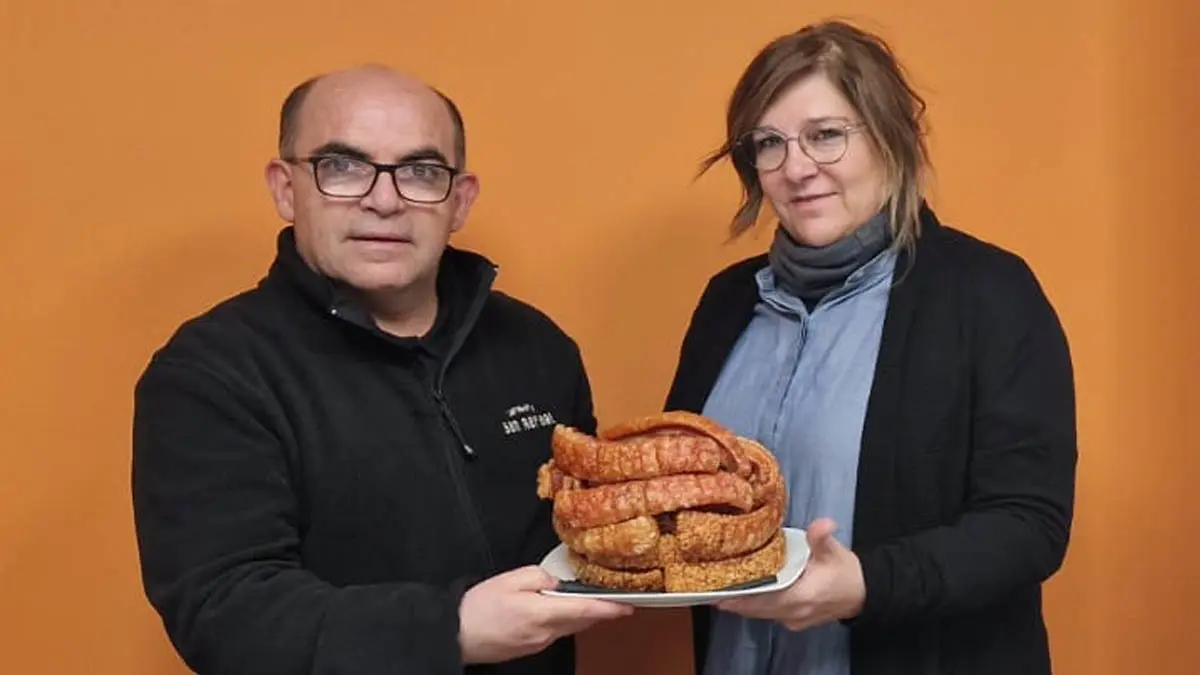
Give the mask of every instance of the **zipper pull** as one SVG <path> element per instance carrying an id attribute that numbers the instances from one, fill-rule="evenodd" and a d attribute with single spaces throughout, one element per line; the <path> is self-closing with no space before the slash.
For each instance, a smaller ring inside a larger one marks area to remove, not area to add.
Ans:
<path id="1" fill-rule="evenodd" d="M 476 453 L 466 440 L 462 432 L 445 399 L 440 391 L 434 390 L 434 396 L 439 406 L 441 413 L 447 422 L 461 447 L 468 458 L 474 458 Z"/>

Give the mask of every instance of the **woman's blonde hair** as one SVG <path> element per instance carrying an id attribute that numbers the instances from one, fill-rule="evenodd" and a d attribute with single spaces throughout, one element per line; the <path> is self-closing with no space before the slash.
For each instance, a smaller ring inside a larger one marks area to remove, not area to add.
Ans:
<path id="1" fill-rule="evenodd" d="M 823 73 L 846 99 L 861 118 L 886 168 L 885 205 L 889 212 L 895 246 L 910 247 L 919 235 L 919 217 L 930 169 L 924 122 L 925 102 L 906 80 L 903 68 L 884 39 L 838 19 L 810 25 L 771 41 L 757 54 L 740 77 L 727 106 L 725 143 L 703 160 L 700 171 L 701 175 L 725 156 L 730 156 L 743 189 L 743 200 L 730 225 L 731 235 L 736 238 L 756 224 L 764 196 L 751 156 L 737 150 L 738 141 L 755 128 L 768 108 L 794 83 L 814 73 Z"/>

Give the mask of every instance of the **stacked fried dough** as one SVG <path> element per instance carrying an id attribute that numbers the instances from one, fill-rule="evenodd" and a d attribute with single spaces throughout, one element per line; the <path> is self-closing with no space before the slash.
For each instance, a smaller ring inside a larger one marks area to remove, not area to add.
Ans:
<path id="1" fill-rule="evenodd" d="M 737 435 L 706 417 L 675 411 L 634 419 L 602 431 L 597 438 L 560 424 L 553 431 L 553 458 L 538 470 L 538 497 L 554 501 L 553 526 L 567 549 L 579 581 L 602 588 L 649 592 L 699 592 L 723 589 L 777 574 L 785 560 L 786 546 L 782 528 L 787 493 L 774 456 L 760 444 Z"/>

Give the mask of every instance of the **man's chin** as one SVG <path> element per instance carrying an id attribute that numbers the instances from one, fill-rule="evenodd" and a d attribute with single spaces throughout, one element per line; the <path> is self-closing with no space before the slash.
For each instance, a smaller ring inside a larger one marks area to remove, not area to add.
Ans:
<path id="1" fill-rule="evenodd" d="M 353 277 L 347 280 L 347 283 L 360 293 L 375 295 L 376 294 L 387 294 L 402 293 L 414 289 L 416 285 L 410 276 L 397 276 L 381 278 L 373 276 L 367 277 Z"/>
<path id="2" fill-rule="evenodd" d="M 344 269 L 339 276 L 342 283 L 364 293 L 393 292 L 402 291 L 412 286 L 419 275 L 411 262 L 400 263 L 396 261 L 384 263 L 357 261 L 351 269 Z"/>

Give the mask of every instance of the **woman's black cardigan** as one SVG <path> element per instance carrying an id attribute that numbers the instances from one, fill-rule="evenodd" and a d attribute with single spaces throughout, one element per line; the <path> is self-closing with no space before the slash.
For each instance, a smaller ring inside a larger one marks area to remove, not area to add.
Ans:
<path id="1" fill-rule="evenodd" d="M 1077 455 L 1074 383 L 1069 348 L 1060 321 L 1032 271 L 1021 257 L 946 226 L 926 206 L 915 254 L 903 253 L 896 267 L 861 444 L 852 545 L 861 562 L 868 592 L 862 613 L 850 621 L 852 675 L 971 673 L 975 675 L 1035 675 L 1051 673 L 1048 640 L 1041 607 L 1041 583 L 1058 570 L 1066 552 L 1072 519 Z M 753 275 L 767 260 L 761 255 L 727 267 L 708 282 L 688 327 L 665 408 L 700 412 L 735 342 L 748 324 L 759 296 Z M 693 612 L 697 673 L 707 646 L 707 607 Z"/>

